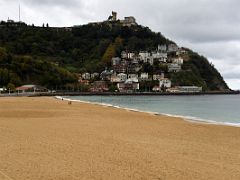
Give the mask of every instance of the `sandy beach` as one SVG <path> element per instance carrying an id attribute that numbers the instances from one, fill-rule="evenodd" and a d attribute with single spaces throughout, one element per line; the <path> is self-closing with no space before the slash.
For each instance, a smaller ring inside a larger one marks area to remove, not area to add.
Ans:
<path id="1" fill-rule="evenodd" d="M 201 124 L 188 122 L 178 118 L 159 116 L 96 105 L 74 102 L 71 106 L 66 102 L 49 97 L 23 98 L 0 98 L 0 180 L 68 180 L 91 179 L 140 179 L 171 180 L 175 179 L 184 180 L 193 179 L 240 180 L 240 128 L 227 126 Z"/>

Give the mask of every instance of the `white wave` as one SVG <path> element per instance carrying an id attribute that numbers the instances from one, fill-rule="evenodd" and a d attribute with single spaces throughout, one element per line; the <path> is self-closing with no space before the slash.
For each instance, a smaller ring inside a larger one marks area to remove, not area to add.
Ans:
<path id="1" fill-rule="evenodd" d="M 196 123 L 212 124 L 215 125 L 222 125 L 227 126 L 240 127 L 240 123 L 222 122 L 218 122 L 214 120 L 203 119 L 191 116 L 185 116 L 170 114 L 166 113 L 162 113 L 149 111 L 145 111 L 133 108 L 129 108 L 115 105 L 111 104 L 97 102 L 93 102 L 84 100 L 76 100 L 68 98 L 66 98 L 59 96 L 55 96 L 56 99 L 59 99 L 67 101 L 76 102 L 91 104 L 96 105 L 100 105 L 106 107 L 111 107 L 119 109 L 123 109 L 129 111 L 136 112 L 145 113 L 153 115 L 161 115 L 171 117 L 180 118 L 186 121 Z"/>

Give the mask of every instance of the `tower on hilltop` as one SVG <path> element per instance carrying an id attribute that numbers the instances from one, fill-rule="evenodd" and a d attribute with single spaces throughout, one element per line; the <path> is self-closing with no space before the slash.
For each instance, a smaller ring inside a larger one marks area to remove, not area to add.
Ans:
<path id="1" fill-rule="evenodd" d="M 108 21 L 117 21 L 117 12 L 112 11 L 112 15 L 110 17 L 109 15 Z"/>
<path id="2" fill-rule="evenodd" d="M 112 21 L 117 21 L 117 12 L 112 11 Z"/>

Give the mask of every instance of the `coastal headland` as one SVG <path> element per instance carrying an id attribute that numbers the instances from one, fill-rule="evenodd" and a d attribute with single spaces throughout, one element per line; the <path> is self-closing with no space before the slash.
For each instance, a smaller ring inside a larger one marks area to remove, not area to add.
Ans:
<path id="1" fill-rule="evenodd" d="M 180 118 L 160 116 L 91 104 L 74 102 L 70 104 L 66 101 L 58 100 L 51 97 L 1 97 L 0 102 L 0 179 L 7 180 L 11 179 L 18 180 L 51 180 L 104 179 L 187 179 L 214 179 L 218 180 L 229 179 L 240 180 L 240 128 L 227 126 L 187 122 Z"/>

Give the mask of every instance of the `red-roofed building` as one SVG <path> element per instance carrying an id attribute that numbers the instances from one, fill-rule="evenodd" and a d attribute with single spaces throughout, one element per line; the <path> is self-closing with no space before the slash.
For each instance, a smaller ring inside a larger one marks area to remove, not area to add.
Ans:
<path id="1" fill-rule="evenodd" d="M 46 92 L 50 91 L 46 88 L 41 86 L 35 85 L 24 85 L 19 87 L 17 87 L 16 90 L 18 93 L 35 92 Z"/>

